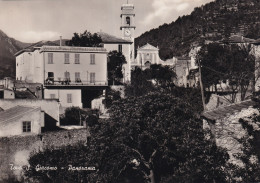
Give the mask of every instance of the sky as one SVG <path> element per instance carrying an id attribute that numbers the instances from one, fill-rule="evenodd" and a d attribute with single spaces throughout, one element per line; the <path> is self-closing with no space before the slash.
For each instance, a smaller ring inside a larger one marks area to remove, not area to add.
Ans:
<path id="1" fill-rule="evenodd" d="M 121 9 L 121 5 L 126 3 L 127 0 L 0 0 L 0 30 L 4 31 L 9 36 L 23 42 L 32 43 L 44 40 L 58 40 L 60 35 L 64 38 L 69 39 L 72 37 L 74 32 L 81 33 L 87 30 L 93 33 L 102 31 L 119 37 L 121 36 L 120 27 L 121 21 L 120 17 Z M 165 23 L 170 23 L 175 20 L 180 16 L 187 15 L 191 13 L 195 7 L 198 7 L 214 0 L 128 0 L 128 2 L 135 5 L 135 25 L 136 23 L 135 37 L 137 37 L 143 33 L 159 26 Z"/>

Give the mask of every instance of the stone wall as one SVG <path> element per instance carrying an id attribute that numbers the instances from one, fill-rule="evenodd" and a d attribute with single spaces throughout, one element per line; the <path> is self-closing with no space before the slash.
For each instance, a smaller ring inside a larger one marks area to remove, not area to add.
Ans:
<path id="1" fill-rule="evenodd" d="M 85 142 L 90 133 L 88 131 L 85 127 L 84 129 L 66 130 L 57 131 L 53 132 L 43 133 L 40 135 L 35 135 L 20 137 L 22 136 L 16 136 L 9 138 L 0 138 L 0 182 L 7 182 L 6 180 L 14 177 L 19 179 L 21 175 L 21 170 L 11 170 L 11 164 L 18 166 L 23 166 L 28 164 L 28 160 L 30 153 L 34 153 L 40 150 L 43 150 L 50 147 L 57 148 L 67 145 L 72 145 L 81 142 Z"/>
<path id="2" fill-rule="evenodd" d="M 247 135 L 247 131 L 243 128 L 239 121 L 239 119 L 246 119 L 250 121 L 249 117 L 253 115 L 254 114 L 259 114 L 258 110 L 251 107 L 252 108 L 247 108 L 235 113 L 227 115 L 227 116 L 217 120 L 213 121 L 208 121 L 204 120 L 204 128 L 210 128 L 217 145 L 221 147 L 226 148 L 230 156 L 230 162 L 234 164 L 236 164 L 242 166 L 242 162 L 233 156 L 237 153 L 241 153 L 242 151 L 242 145 L 238 140 Z"/>

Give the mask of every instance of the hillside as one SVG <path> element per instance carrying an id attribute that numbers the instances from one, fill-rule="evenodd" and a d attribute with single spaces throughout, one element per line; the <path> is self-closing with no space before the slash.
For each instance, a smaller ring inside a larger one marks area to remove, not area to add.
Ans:
<path id="1" fill-rule="evenodd" d="M 15 53 L 25 47 L 29 46 L 31 44 L 29 43 L 24 43 L 16 40 L 7 36 L 4 32 L 0 30 L 0 79 L 1 79 L 8 76 L 10 77 L 14 77 L 15 75 L 15 60 L 14 53 Z"/>
<path id="2" fill-rule="evenodd" d="M 249 38 L 253 38 L 255 39 L 260 37 L 260 0 L 217 0 L 203 6 L 195 8 L 191 14 L 186 16 L 180 17 L 175 21 L 169 24 L 165 24 L 155 29 L 146 32 L 134 40 L 136 47 L 149 43 L 160 48 L 160 57 L 164 60 L 170 58 L 173 56 L 186 56 L 192 46 L 200 45 L 207 40 L 210 41 L 219 40 L 234 34 L 241 34 Z"/>
<path id="3" fill-rule="evenodd" d="M 4 78 L 5 77 L 15 77 L 15 58 L 14 54 L 22 49 L 31 46 L 29 45 L 33 45 L 35 46 L 36 43 L 37 46 L 48 45 L 58 45 L 60 44 L 60 40 L 52 41 L 42 41 L 35 43 L 35 44 L 31 43 L 24 43 L 9 37 L 2 31 L 0 29 L 0 79 Z M 63 39 L 62 41 L 62 45 L 65 45 L 65 43 L 67 40 L 68 39 Z"/>

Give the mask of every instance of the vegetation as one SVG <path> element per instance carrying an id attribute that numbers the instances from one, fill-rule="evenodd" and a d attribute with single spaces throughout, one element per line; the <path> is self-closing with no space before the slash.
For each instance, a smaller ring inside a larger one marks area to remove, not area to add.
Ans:
<path id="1" fill-rule="evenodd" d="M 107 67 L 108 71 L 108 79 L 109 85 L 121 84 L 121 81 L 123 77 L 123 71 L 122 73 L 123 65 L 127 63 L 125 57 L 122 53 L 115 50 L 116 51 L 110 51 L 108 54 L 108 63 Z"/>
<path id="2" fill-rule="evenodd" d="M 126 96 L 141 96 L 148 93 L 148 92 L 155 91 L 157 87 L 158 88 L 171 90 L 175 85 L 174 84 L 174 79 L 177 77 L 176 74 L 172 68 L 168 66 L 164 66 L 155 64 L 151 64 L 150 68 L 143 70 L 137 67 L 131 72 L 131 84 L 126 86 Z"/>
<path id="3" fill-rule="evenodd" d="M 211 86 L 215 86 L 214 88 L 214 92 L 226 92 L 232 96 L 226 99 L 233 104 L 236 100 L 238 94 L 240 94 L 240 98 L 242 101 L 245 100 L 249 90 L 253 90 L 253 85 L 256 81 L 255 74 L 255 57 L 252 53 L 252 49 L 251 45 L 228 45 L 210 44 L 202 47 L 198 54 L 197 60 L 200 64 L 202 68 L 202 81 L 205 88 L 209 91 Z M 219 85 L 222 88 L 217 88 L 217 85 L 221 83 L 221 82 L 226 84 L 223 88 L 223 84 Z"/>
<path id="4" fill-rule="evenodd" d="M 101 47 L 101 45 L 102 39 L 96 33 L 92 34 L 86 30 L 82 34 L 74 33 L 74 35 L 71 40 L 67 41 L 66 40 L 66 45 L 71 46 L 89 47 Z"/>
<path id="5" fill-rule="evenodd" d="M 64 116 L 61 117 L 60 122 L 61 120 L 61 125 L 78 125 L 82 126 L 84 121 L 86 121 L 88 123 L 95 123 L 97 121 L 97 117 L 95 116 L 91 110 L 87 111 L 84 110 L 78 107 L 68 107 L 70 108 L 66 108 Z"/>
<path id="6" fill-rule="evenodd" d="M 224 151 L 220 149 L 212 142 L 204 138 L 205 134 L 202 128 L 202 122 L 198 117 L 197 113 L 193 111 L 189 103 L 166 92 L 155 92 L 139 97 L 131 97 L 114 102 L 110 109 L 111 118 L 107 121 L 102 121 L 90 126 L 91 138 L 84 144 L 80 144 L 77 146 L 68 146 L 58 150 L 51 149 L 36 154 L 30 157 L 29 162 L 32 168 L 39 164 L 43 166 L 49 166 L 68 167 L 69 165 L 78 166 L 94 166 L 97 171 L 70 171 L 65 168 L 64 170 L 54 171 L 49 170 L 41 171 L 35 171 L 33 168 L 24 174 L 33 181 L 46 182 L 55 182 L 59 181 L 66 182 L 102 182 L 187 182 L 225 182 L 225 173 L 222 167 L 226 162 L 228 156 Z"/>
<path id="7" fill-rule="evenodd" d="M 165 60 L 174 56 L 180 56 L 187 55 L 193 45 L 200 45 L 207 40 L 213 41 L 227 38 L 233 33 L 241 33 L 246 37 L 257 39 L 260 37 L 260 16 L 259 12 L 260 6 L 259 0 L 218 0 L 196 8 L 190 15 L 180 17 L 175 21 L 169 24 L 164 24 L 156 28 L 146 32 L 134 40 L 136 47 L 144 45 L 148 43 L 159 46 L 161 52 L 159 52 L 161 59 Z"/>
<path id="8" fill-rule="evenodd" d="M 257 104 L 254 108 L 257 108 L 259 112 L 255 114 L 248 119 L 240 119 L 239 121 L 244 129 L 245 130 L 247 131 L 247 135 L 240 141 L 243 145 L 243 153 L 237 154 L 237 158 L 241 160 L 244 164 L 246 166 L 242 167 L 239 167 L 233 172 L 235 176 L 240 177 L 241 177 L 243 182 L 260 182 L 260 145 L 259 147 L 260 141 L 260 124 L 259 126 L 260 116 L 259 110 L 260 105 L 259 100 L 256 100 Z"/>

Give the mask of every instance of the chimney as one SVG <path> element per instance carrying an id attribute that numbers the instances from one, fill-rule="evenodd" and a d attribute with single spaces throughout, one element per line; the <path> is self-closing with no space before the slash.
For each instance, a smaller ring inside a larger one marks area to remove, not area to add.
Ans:
<path id="1" fill-rule="evenodd" d="M 62 46 L 62 36 L 60 36 L 60 46 Z"/>

